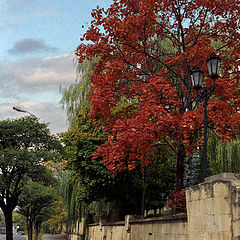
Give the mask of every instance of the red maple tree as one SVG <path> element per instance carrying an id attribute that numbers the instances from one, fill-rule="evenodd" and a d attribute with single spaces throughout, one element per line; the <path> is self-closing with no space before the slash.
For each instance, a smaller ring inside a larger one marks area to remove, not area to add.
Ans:
<path id="1" fill-rule="evenodd" d="M 216 88 L 208 104 L 208 126 L 214 128 L 223 140 L 233 139 L 240 131 L 240 115 L 239 111 L 240 101 L 239 71 L 240 47 L 240 0 L 115 0 L 107 10 L 101 8 L 93 9 L 92 14 L 93 20 L 81 39 L 82 43 L 76 50 L 80 62 L 97 57 L 99 60 L 91 77 L 92 87 L 92 92 L 90 96 L 92 107 L 91 117 L 104 122 L 108 136 L 107 142 L 99 147 L 94 157 L 102 156 L 105 164 L 110 172 L 114 175 L 124 169 L 134 169 L 139 162 L 143 166 L 148 166 L 156 145 L 165 143 L 176 153 L 177 161 L 177 188 L 181 189 L 183 184 L 184 162 L 186 155 L 192 152 L 202 142 L 192 136 L 203 126 L 203 106 L 194 104 L 196 93 L 192 86 L 190 76 L 191 70 L 198 67 L 205 72 L 203 84 L 206 88 L 211 88 L 212 82 L 207 73 L 206 59 L 212 54 L 217 54 L 222 59 L 221 76 L 216 82 Z"/>

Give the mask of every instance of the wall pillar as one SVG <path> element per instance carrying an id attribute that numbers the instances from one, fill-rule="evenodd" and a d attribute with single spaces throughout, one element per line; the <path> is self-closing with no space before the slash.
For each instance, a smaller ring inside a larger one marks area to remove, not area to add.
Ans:
<path id="1" fill-rule="evenodd" d="M 188 222 L 188 226 L 189 240 L 240 240 L 240 174 L 225 173 L 205 178 L 205 182 L 195 186 L 187 188 L 186 193 L 186 198 Z"/>

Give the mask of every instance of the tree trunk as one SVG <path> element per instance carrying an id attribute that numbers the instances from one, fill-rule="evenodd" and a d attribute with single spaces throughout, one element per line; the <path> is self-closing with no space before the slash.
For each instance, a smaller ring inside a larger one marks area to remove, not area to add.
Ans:
<path id="1" fill-rule="evenodd" d="M 180 142 L 179 145 L 177 155 L 177 160 L 176 177 L 176 189 L 179 190 L 183 189 L 183 185 L 184 171 L 184 164 L 185 154 L 185 150 L 184 146 L 182 142 Z"/>
<path id="2" fill-rule="evenodd" d="M 144 216 L 144 210 L 145 196 L 145 189 L 143 189 L 142 192 L 140 206 L 140 214 L 143 219 Z"/>
<path id="3" fill-rule="evenodd" d="M 141 174 L 142 190 L 141 195 L 139 201 L 140 199 L 139 206 L 139 213 L 142 219 L 143 217 L 144 219 L 144 212 L 145 208 L 144 210 L 145 204 L 145 196 L 146 190 L 145 177 L 146 169 L 147 168 L 143 167 L 141 169 Z"/>
<path id="4" fill-rule="evenodd" d="M 40 231 L 41 224 L 37 223 L 35 225 L 35 240 L 38 240 L 39 235 Z"/>
<path id="5" fill-rule="evenodd" d="M 32 225 L 32 221 L 31 220 L 27 220 L 26 224 L 27 222 L 27 232 L 28 240 L 32 240 L 33 229 Z"/>
<path id="6" fill-rule="evenodd" d="M 12 210 L 8 208 L 4 208 L 6 209 L 2 209 L 4 214 L 6 227 L 6 240 L 13 240 L 13 229 L 12 214 Z"/>

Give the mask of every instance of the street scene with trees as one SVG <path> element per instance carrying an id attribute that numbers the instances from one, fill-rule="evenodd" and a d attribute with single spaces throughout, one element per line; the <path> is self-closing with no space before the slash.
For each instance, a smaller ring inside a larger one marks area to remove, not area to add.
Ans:
<path id="1" fill-rule="evenodd" d="M 67 131 L 56 136 L 51 134 L 47 125 L 34 116 L 0 121 L 0 205 L 6 226 L 6 240 L 13 240 L 13 220 L 21 223 L 29 240 L 41 238 L 42 232 L 54 233 L 71 232 L 80 221 L 86 224 L 100 222 L 113 222 L 124 220 L 126 215 L 133 215 L 143 218 L 186 213 L 185 188 L 203 182 L 206 177 L 225 172 L 240 173 L 240 149 L 239 145 L 240 123 L 240 2 L 235 0 L 220 1 L 194 0 L 115 0 L 108 9 L 98 8 L 92 10 L 92 22 L 87 27 L 75 52 L 78 58 L 76 81 L 66 87 L 60 86 L 62 97 L 60 103 L 67 113 L 69 127 Z"/>

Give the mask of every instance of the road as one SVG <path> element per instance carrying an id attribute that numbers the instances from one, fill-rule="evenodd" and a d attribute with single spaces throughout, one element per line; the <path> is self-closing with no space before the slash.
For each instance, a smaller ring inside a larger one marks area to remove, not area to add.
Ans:
<path id="1" fill-rule="evenodd" d="M 66 235 L 60 234 L 56 234 L 52 235 L 48 234 L 43 234 L 42 239 L 43 240 L 67 240 L 68 239 Z"/>
<path id="2" fill-rule="evenodd" d="M 12 239 L 17 240 L 26 240 L 26 238 L 27 240 L 26 235 L 16 235 L 12 236 L 15 237 Z M 0 234 L 0 240 L 6 240 L 6 234 Z"/>
<path id="3" fill-rule="evenodd" d="M 57 234 L 53 235 L 48 234 L 44 234 L 42 237 L 42 240 L 67 240 L 67 239 L 66 235 Z M 26 235 L 14 235 L 14 240 L 27 240 L 27 239 Z M 6 234 L 0 234 L 0 240 L 6 240 Z"/>

